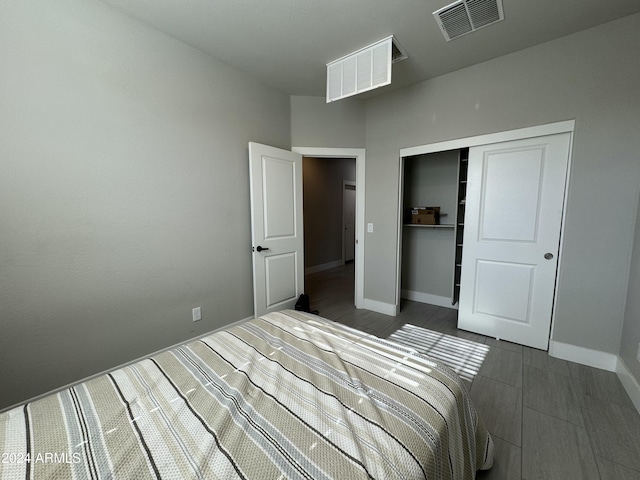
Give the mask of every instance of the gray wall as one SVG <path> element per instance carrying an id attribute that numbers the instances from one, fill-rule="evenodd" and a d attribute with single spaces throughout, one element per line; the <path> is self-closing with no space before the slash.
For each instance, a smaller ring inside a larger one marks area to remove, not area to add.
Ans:
<path id="1" fill-rule="evenodd" d="M 355 181 L 355 159 L 322 158 L 303 157 L 304 222 L 305 250 L 305 269 L 341 260 L 342 254 L 343 180 Z"/>
<path id="2" fill-rule="evenodd" d="M 291 141 L 293 146 L 302 147 L 326 147 L 335 148 L 340 147 L 361 148 L 365 146 L 365 105 L 363 101 L 356 99 L 347 99 L 327 104 L 323 97 L 291 96 L 290 102 L 291 120 Z"/>
<path id="3" fill-rule="evenodd" d="M 640 382 L 640 363 L 637 358 L 638 351 L 640 340 L 640 205 L 639 203 L 638 217 L 635 223 L 635 238 L 632 258 L 630 264 L 630 273 L 623 329 L 621 349 L 620 354 L 623 360 L 636 379 Z"/>
<path id="4" fill-rule="evenodd" d="M 395 261 L 398 185 L 398 156 L 400 148 L 576 118 L 565 233 L 553 336 L 556 341 L 617 354 L 620 346 L 623 316 L 640 178 L 638 121 L 640 109 L 640 64 L 640 15 L 635 15 L 490 61 L 369 100 L 366 105 L 366 133 L 367 171 L 366 222 L 375 223 L 375 232 L 367 235 L 365 246 L 365 297 L 391 304 L 395 303 Z"/>
<path id="5" fill-rule="evenodd" d="M 290 98 L 195 50 L 93 1 L 69 0 L 50 2 L 20 0 L 0 3 L 0 316 L 0 408 L 252 315 L 252 282 L 247 141 L 254 141 L 290 148 Z M 191 307 L 202 306 L 203 321 L 191 322 Z"/>

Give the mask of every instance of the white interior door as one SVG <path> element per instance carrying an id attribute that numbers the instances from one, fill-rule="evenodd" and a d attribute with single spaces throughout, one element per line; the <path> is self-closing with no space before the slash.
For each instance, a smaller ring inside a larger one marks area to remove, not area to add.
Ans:
<path id="1" fill-rule="evenodd" d="M 294 307 L 297 298 L 304 290 L 304 254 L 302 184 L 302 155 L 268 146 L 251 142 L 249 147 L 251 208 L 253 253 L 254 315 L 259 316 L 271 311 Z"/>
<path id="2" fill-rule="evenodd" d="M 346 262 L 353 261 L 355 257 L 355 228 L 356 206 L 356 189 L 355 182 L 351 182 L 343 181 L 343 228 L 344 234 L 343 241 L 344 261 Z"/>
<path id="3" fill-rule="evenodd" d="M 553 305 L 567 170 L 571 135 L 564 133 L 554 135 L 474 147 L 470 148 L 463 249 L 458 328 L 546 350 L 548 345 Z"/>

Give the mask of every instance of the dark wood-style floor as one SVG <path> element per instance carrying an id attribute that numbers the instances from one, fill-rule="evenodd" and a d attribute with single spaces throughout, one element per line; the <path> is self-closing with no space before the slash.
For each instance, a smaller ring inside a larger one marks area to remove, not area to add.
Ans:
<path id="1" fill-rule="evenodd" d="M 551 357 L 545 352 L 456 329 L 457 310 L 403 300 L 400 316 L 394 317 L 354 308 L 354 270 L 352 264 L 306 276 L 306 291 L 310 296 L 312 309 L 318 309 L 321 316 L 384 338 L 403 342 L 419 350 L 452 362 L 467 384 L 481 418 L 492 434 L 496 447 L 496 459 L 492 470 L 478 473 L 478 479 L 525 480 L 640 480 L 640 417 L 615 373 L 604 371 Z"/>

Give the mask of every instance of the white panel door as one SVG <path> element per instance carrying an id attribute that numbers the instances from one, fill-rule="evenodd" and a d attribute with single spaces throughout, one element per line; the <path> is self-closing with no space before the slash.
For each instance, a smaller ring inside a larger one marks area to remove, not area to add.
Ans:
<path id="1" fill-rule="evenodd" d="M 251 142 L 249 146 L 251 209 L 253 253 L 254 312 L 258 316 L 273 311 L 288 308 L 293 308 L 298 297 L 304 290 L 304 283 L 302 177 L 302 155 L 268 146 Z"/>
<path id="2" fill-rule="evenodd" d="M 548 346 L 554 296 L 566 178 L 571 135 L 564 133 L 554 135 L 474 147 L 470 149 L 469 158 L 458 327 L 478 333 L 545 350 Z"/>

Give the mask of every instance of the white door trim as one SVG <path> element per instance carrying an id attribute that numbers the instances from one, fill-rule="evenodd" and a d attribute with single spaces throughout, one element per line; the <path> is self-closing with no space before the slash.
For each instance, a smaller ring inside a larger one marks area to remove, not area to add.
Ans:
<path id="1" fill-rule="evenodd" d="M 355 267 L 355 304 L 356 308 L 364 308 L 364 257 L 365 223 L 364 211 L 365 201 L 365 149 L 355 148 L 335 148 L 313 147 L 292 147 L 292 151 L 300 154 L 304 156 L 320 158 L 355 158 L 356 164 L 356 244 Z"/>
<path id="2" fill-rule="evenodd" d="M 564 234 L 567 204 L 567 196 L 571 170 L 572 158 L 573 133 L 575 129 L 575 119 L 553 123 L 500 132 L 445 141 L 411 147 L 400 148 L 398 163 L 399 169 L 399 192 L 397 209 L 398 215 L 398 233 L 396 245 L 396 311 L 400 311 L 402 263 L 401 249 L 403 228 L 402 224 L 403 176 L 403 165 L 405 157 L 458 149 L 507 141 L 524 139 L 561 133 L 571 133 L 569 156 L 565 184 L 565 200 L 563 208 L 563 219 L 560 232 L 559 260 L 557 266 L 556 283 L 554 291 L 555 298 L 557 298 L 557 289 L 562 269 Z M 553 339 L 553 335 L 555 323 L 555 307 L 558 302 L 554 301 L 551 323 L 551 331 L 550 338 Z"/>
<path id="3" fill-rule="evenodd" d="M 406 157 L 476 146 L 550 135 L 561 133 L 573 132 L 575 129 L 575 120 L 568 120 L 554 123 L 488 134 L 457 139 L 412 147 L 400 148 L 400 157 Z"/>

